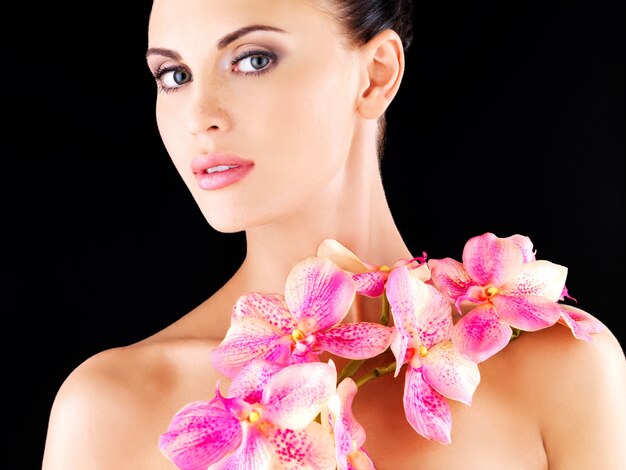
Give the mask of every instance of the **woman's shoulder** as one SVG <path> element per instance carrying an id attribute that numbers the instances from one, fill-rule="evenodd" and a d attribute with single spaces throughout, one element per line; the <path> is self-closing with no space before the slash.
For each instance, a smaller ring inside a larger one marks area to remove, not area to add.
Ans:
<path id="1" fill-rule="evenodd" d="M 622 346 L 612 331 L 605 327 L 590 337 L 590 341 L 575 338 L 569 328 L 557 323 L 551 327 L 532 332 L 523 332 L 506 347 L 502 356 L 507 362 L 502 364 L 521 374 L 527 383 L 553 383 L 559 387 L 552 388 L 561 392 L 581 382 L 593 381 L 595 385 L 620 385 L 616 380 L 620 378 L 626 381 L 626 360 Z M 584 388 L 589 389 L 590 383 Z M 561 381 L 567 377 L 568 381 Z"/>
<path id="2" fill-rule="evenodd" d="M 622 463 L 626 460 L 626 453 L 623 449 L 622 440 L 626 432 L 626 359 L 623 348 L 614 334 L 607 327 L 593 335 L 590 342 L 575 338 L 569 328 L 557 324 L 551 327 L 533 332 L 524 332 L 502 351 L 481 364 L 481 386 L 490 383 L 512 394 L 519 404 L 519 412 L 532 416 L 542 436 L 550 467 L 559 468 L 618 468 L 618 453 Z"/>
<path id="3" fill-rule="evenodd" d="M 45 468 L 132 468 L 146 466 L 159 468 L 151 462 L 165 463 L 156 446 L 160 433 L 165 432 L 171 418 L 177 410 L 190 401 L 207 399 L 214 394 L 216 383 L 224 379 L 211 367 L 209 351 L 218 344 L 215 340 L 194 338 L 178 338 L 166 335 L 155 339 L 149 339 L 127 346 L 110 348 L 91 356 L 74 369 L 60 387 L 51 410 L 44 462 Z"/>

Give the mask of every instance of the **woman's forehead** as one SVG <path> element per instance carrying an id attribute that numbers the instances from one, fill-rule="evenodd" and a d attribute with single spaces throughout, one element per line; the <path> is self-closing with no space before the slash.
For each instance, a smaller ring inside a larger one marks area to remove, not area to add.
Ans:
<path id="1" fill-rule="evenodd" d="M 165 48 L 177 50 L 184 55 L 188 52 L 212 49 L 219 50 L 218 44 L 226 37 L 246 28 L 283 32 L 283 38 L 299 49 L 305 44 L 316 46 L 320 52 L 338 54 L 344 49 L 351 49 L 345 40 L 339 24 L 334 17 L 321 9 L 318 2 L 294 0 L 154 0 L 148 28 L 148 48 Z M 326 49 L 332 48 L 332 52 Z"/>

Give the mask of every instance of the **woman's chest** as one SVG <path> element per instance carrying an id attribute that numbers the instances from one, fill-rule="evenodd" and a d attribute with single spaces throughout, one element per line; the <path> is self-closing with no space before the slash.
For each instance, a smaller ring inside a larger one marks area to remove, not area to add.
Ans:
<path id="1" fill-rule="evenodd" d="M 540 432 L 532 413 L 526 406 L 502 392 L 503 388 L 497 384 L 483 383 L 478 386 L 470 406 L 447 399 L 452 419 L 451 444 L 444 444 L 426 439 L 415 431 L 406 418 L 404 406 L 404 368 L 396 378 L 389 374 L 367 383 L 359 389 L 353 403 L 353 412 L 356 420 L 365 428 L 366 436 L 365 447 L 375 463 L 377 470 L 428 469 L 461 469 L 465 470 L 514 469 L 530 469 L 535 470 L 547 468 L 547 462 Z"/>

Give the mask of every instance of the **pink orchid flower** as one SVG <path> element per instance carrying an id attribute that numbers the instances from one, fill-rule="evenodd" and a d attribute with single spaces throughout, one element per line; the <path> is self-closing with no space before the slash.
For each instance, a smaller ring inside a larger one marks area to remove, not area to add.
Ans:
<path id="1" fill-rule="evenodd" d="M 407 420 L 416 431 L 425 438 L 435 440 L 443 444 L 449 444 L 451 440 L 451 414 L 447 398 L 459 401 L 469 406 L 476 388 L 480 381 L 480 374 L 477 364 L 464 356 L 454 347 L 451 338 L 453 326 L 450 302 L 433 286 L 420 280 L 407 267 L 398 267 L 392 271 L 386 285 L 386 291 L 397 333 L 390 347 L 396 359 L 395 377 L 399 375 L 401 367 L 406 364 L 404 395 L 404 408 Z"/>
<path id="2" fill-rule="evenodd" d="M 229 389 L 228 398 L 221 395 L 218 386 L 213 400 L 192 402 L 176 413 L 167 430 L 159 439 L 159 449 L 181 470 L 253 469 L 258 470 L 297 469 L 334 470 L 336 466 L 333 439 L 323 426 L 314 420 L 325 407 L 335 392 L 336 370 L 333 361 L 290 365 L 276 372 L 272 369 L 274 365 L 255 360 L 251 366 L 242 371 L 245 376 Z M 230 396 L 230 389 L 236 389 L 249 399 L 261 393 L 258 401 L 247 401 L 239 396 Z"/>
<path id="3" fill-rule="evenodd" d="M 604 329 L 605 325 L 595 317 L 585 311 L 573 306 L 562 304 L 560 304 L 561 314 L 558 323 L 568 327 L 572 332 L 575 338 L 589 342 L 593 339 L 591 335 L 598 333 Z"/>
<path id="4" fill-rule="evenodd" d="M 317 361 L 321 352 L 325 351 L 350 359 L 366 359 L 382 353 L 390 344 L 395 330 L 386 326 L 370 322 L 341 323 L 347 315 L 356 294 L 355 284 L 351 276 L 327 258 L 311 257 L 294 266 L 287 278 L 284 296 L 279 294 L 270 295 L 257 293 L 242 295 L 233 308 L 230 327 L 224 339 L 212 352 L 212 360 L 216 369 L 231 378 L 246 364 L 255 357 L 285 365 L 295 363 Z"/>
<path id="5" fill-rule="evenodd" d="M 338 386 L 335 394 L 328 402 L 327 424 L 331 427 L 335 442 L 337 465 L 339 470 L 376 470 L 370 457 L 363 447 L 367 435 L 362 425 L 357 422 L 352 412 L 352 403 L 358 389 L 353 379 L 349 377 L 344 379 Z"/>
<path id="6" fill-rule="evenodd" d="M 396 261 L 391 267 L 386 265 L 377 265 L 360 259 L 356 254 L 334 239 L 324 239 L 318 248 L 317 256 L 328 258 L 343 269 L 351 273 L 357 287 L 357 293 L 369 297 L 377 297 L 383 294 L 385 284 L 392 269 L 398 266 L 418 263 L 414 268 L 419 270 L 419 275 L 421 279 L 425 281 L 430 278 L 428 266 L 425 262 L 426 254 L 421 257 L 410 259 L 401 259 Z"/>
<path id="7" fill-rule="evenodd" d="M 543 260 L 535 260 L 531 242 L 527 237 L 516 235 L 502 239 L 489 232 L 470 239 L 465 245 L 462 257 L 462 263 L 450 258 L 428 261 L 434 285 L 455 304 L 460 313 L 462 306 L 471 306 L 469 312 L 464 314 L 454 327 L 452 340 L 462 354 L 476 362 L 482 362 L 505 347 L 511 339 L 513 328 L 526 331 L 535 331 L 555 324 L 561 315 L 561 308 L 557 303 L 563 291 L 568 268 Z"/>

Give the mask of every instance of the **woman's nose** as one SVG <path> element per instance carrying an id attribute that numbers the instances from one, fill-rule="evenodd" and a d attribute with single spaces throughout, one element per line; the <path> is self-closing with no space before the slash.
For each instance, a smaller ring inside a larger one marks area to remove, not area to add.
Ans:
<path id="1" fill-rule="evenodd" d="M 189 105 L 187 120 L 187 126 L 190 132 L 195 135 L 203 134 L 208 132 L 227 131 L 231 128 L 231 119 L 228 113 L 221 104 L 222 100 L 215 91 L 211 92 L 201 89 L 195 91 L 194 96 Z"/>

